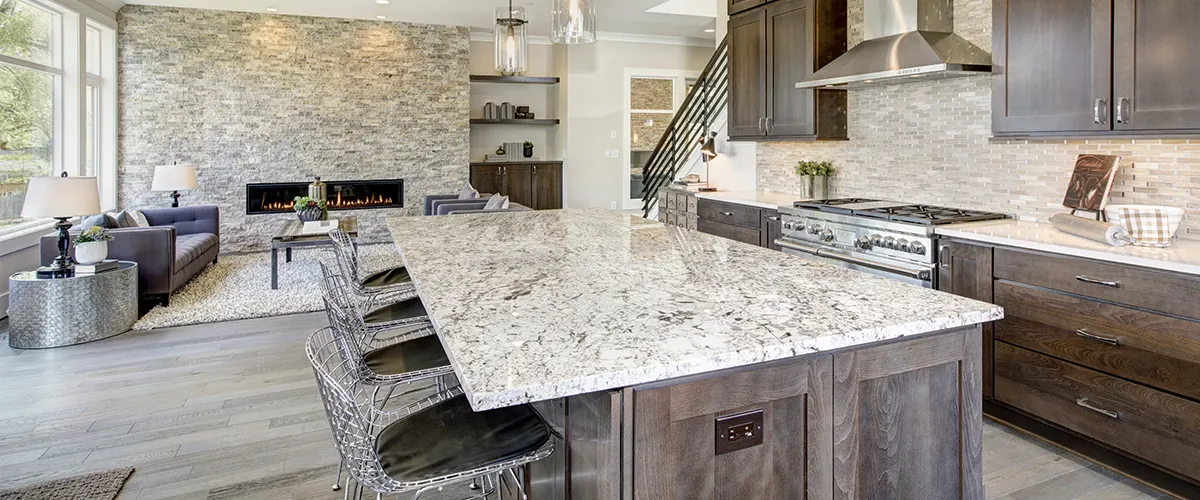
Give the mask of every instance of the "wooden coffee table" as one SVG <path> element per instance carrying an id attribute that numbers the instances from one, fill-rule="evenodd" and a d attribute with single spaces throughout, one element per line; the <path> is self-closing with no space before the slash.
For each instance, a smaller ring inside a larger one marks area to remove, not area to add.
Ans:
<path id="1" fill-rule="evenodd" d="M 327 234 L 311 235 L 301 235 L 303 223 L 297 219 L 285 222 L 278 234 L 272 238 L 271 251 L 271 289 L 278 289 L 278 251 L 282 248 L 285 252 L 285 263 L 290 263 L 292 259 L 292 248 L 306 247 L 332 246 L 332 240 Z M 351 240 L 356 243 L 358 235 L 356 217 L 338 217 L 339 228 L 350 236 Z"/>

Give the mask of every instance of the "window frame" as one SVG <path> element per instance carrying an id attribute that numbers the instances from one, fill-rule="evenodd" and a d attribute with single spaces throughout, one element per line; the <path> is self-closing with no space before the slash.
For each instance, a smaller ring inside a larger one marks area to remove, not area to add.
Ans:
<path id="1" fill-rule="evenodd" d="M 86 172 L 88 153 L 88 96 L 94 89 L 98 98 L 94 100 L 92 122 L 96 135 L 91 153 L 95 156 L 94 174 L 99 180 L 102 209 L 109 210 L 116 208 L 116 147 L 117 143 L 116 100 L 116 14 L 90 0 L 17 0 L 26 5 L 55 15 L 52 30 L 51 66 L 0 53 L 0 64 L 51 75 L 53 79 L 51 162 L 52 171 L 78 176 Z M 46 229 L 53 225 L 53 219 L 36 219 L 0 228 L 0 248 L 8 247 L 12 240 L 26 239 L 31 232 Z M 99 58 L 94 67 L 100 73 L 87 73 L 87 63 L 92 50 L 88 43 L 88 30 L 98 31 Z"/>

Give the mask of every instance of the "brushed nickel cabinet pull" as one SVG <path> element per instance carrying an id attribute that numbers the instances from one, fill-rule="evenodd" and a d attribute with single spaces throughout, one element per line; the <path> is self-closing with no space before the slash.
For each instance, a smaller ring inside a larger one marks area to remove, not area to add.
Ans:
<path id="1" fill-rule="evenodd" d="M 1119 346 L 1119 340 L 1115 338 L 1111 338 L 1098 335 L 1089 332 L 1085 329 L 1077 329 L 1076 334 L 1081 337 L 1094 340 L 1113 346 Z"/>
<path id="2" fill-rule="evenodd" d="M 943 269 L 950 269 L 950 258 L 948 257 L 949 245 L 942 245 L 939 249 L 939 255 L 938 253 L 939 262 L 939 266 Z"/>
<path id="3" fill-rule="evenodd" d="M 1110 281 L 1093 278 L 1083 275 L 1076 275 L 1076 280 L 1087 283 L 1096 284 L 1114 288 L 1120 288 L 1120 283 L 1116 281 Z"/>
<path id="4" fill-rule="evenodd" d="M 1107 103 L 1106 99 L 1100 98 L 1095 100 L 1094 111 L 1094 124 L 1105 124 L 1107 121 Z"/>
<path id="5" fill-rule="evenodd" d="M 1128 114 L 1129 103 L 1129 99 L 1124 97 L 1117 98 L 1116 107 L 1116 122 L 1126 124 L 1130 122 Z"/>
<path id="6" fill-rule="evenodd" d="M 777 216 L 766 216 L 766 218 L 772 221 L 779 221 L 781 217 Z"/>
<path id="7" fill-rule="evenodd" d="M 725 216 L 730 216 L 730 217 L 734 215 L 732 212 L 730 212 L 724 211 L 726 212 L 721 212 L 719 213 Z"/>
<path id="8" fill-rule="evenodd" d="M 1115 411 L 1103 409 L 1095 406 L 1090 402 L 1089 398 L 1080 398 L 1075 402 L 1080 406 L 1104 415 L 1114 419 L 1119 419 L 1119 413 Z"/>

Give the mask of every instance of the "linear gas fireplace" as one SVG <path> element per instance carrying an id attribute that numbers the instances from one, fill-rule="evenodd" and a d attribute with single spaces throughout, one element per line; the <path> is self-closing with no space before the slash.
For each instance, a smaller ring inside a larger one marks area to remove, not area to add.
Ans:
<path id="1" fill-rule="evenodd" d="M 403 207 L 403 179 L 398 179 L 381 180 L 327 181 L 328 210 L 347 210 L 393 208 Z M 294 183 L 255 183 L 246 185 L 246 214 L 259 214 L 284 213 L 292 211 L 294 197 L 307 195 L 309 183 L 304 182 Z"/>

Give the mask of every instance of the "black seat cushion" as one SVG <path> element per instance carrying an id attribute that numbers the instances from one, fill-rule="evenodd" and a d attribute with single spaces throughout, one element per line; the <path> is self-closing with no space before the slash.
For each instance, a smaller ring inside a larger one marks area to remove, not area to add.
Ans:
<path id="1" fill-rule="evenodd" d="M 364 321 L 369 324 L 376 323 L 382 323 L 422 317 L 428 315 L 423 305 L 418 296 L 405 300 L 383 306 L 370 311 L 364 315 Z"/>
<path id="2" fill-rule="evenodd" d="M 402 266 L 377 272 L 370 275 L 365 278 L 361 284 L 365 287 L 380 287 L 412 282 L 411 278 L 406 268 Z"/>
<path id="3" fill-rule="evenodd" d="M 365 365 L 374 373 L 380 375 L 396 375 L 416 371 L 441 367 L 449 365 L 449 360 L 436 334 L 427 336 L 387 346 L 367 352 L 364 356 Z"/>
<path id="4" fill-rule="evenodd" d="M 469 470 L 522 456 L 544 445 L 551 436 L 548 426 L 529 405 L 521 405 L 474 413 L 465 397 L 460 396 L 393 423 L 382 430 L 376 441 L 376 449 L 385 473 L 394 480 L 407 482 L 424 480 Z"/>

